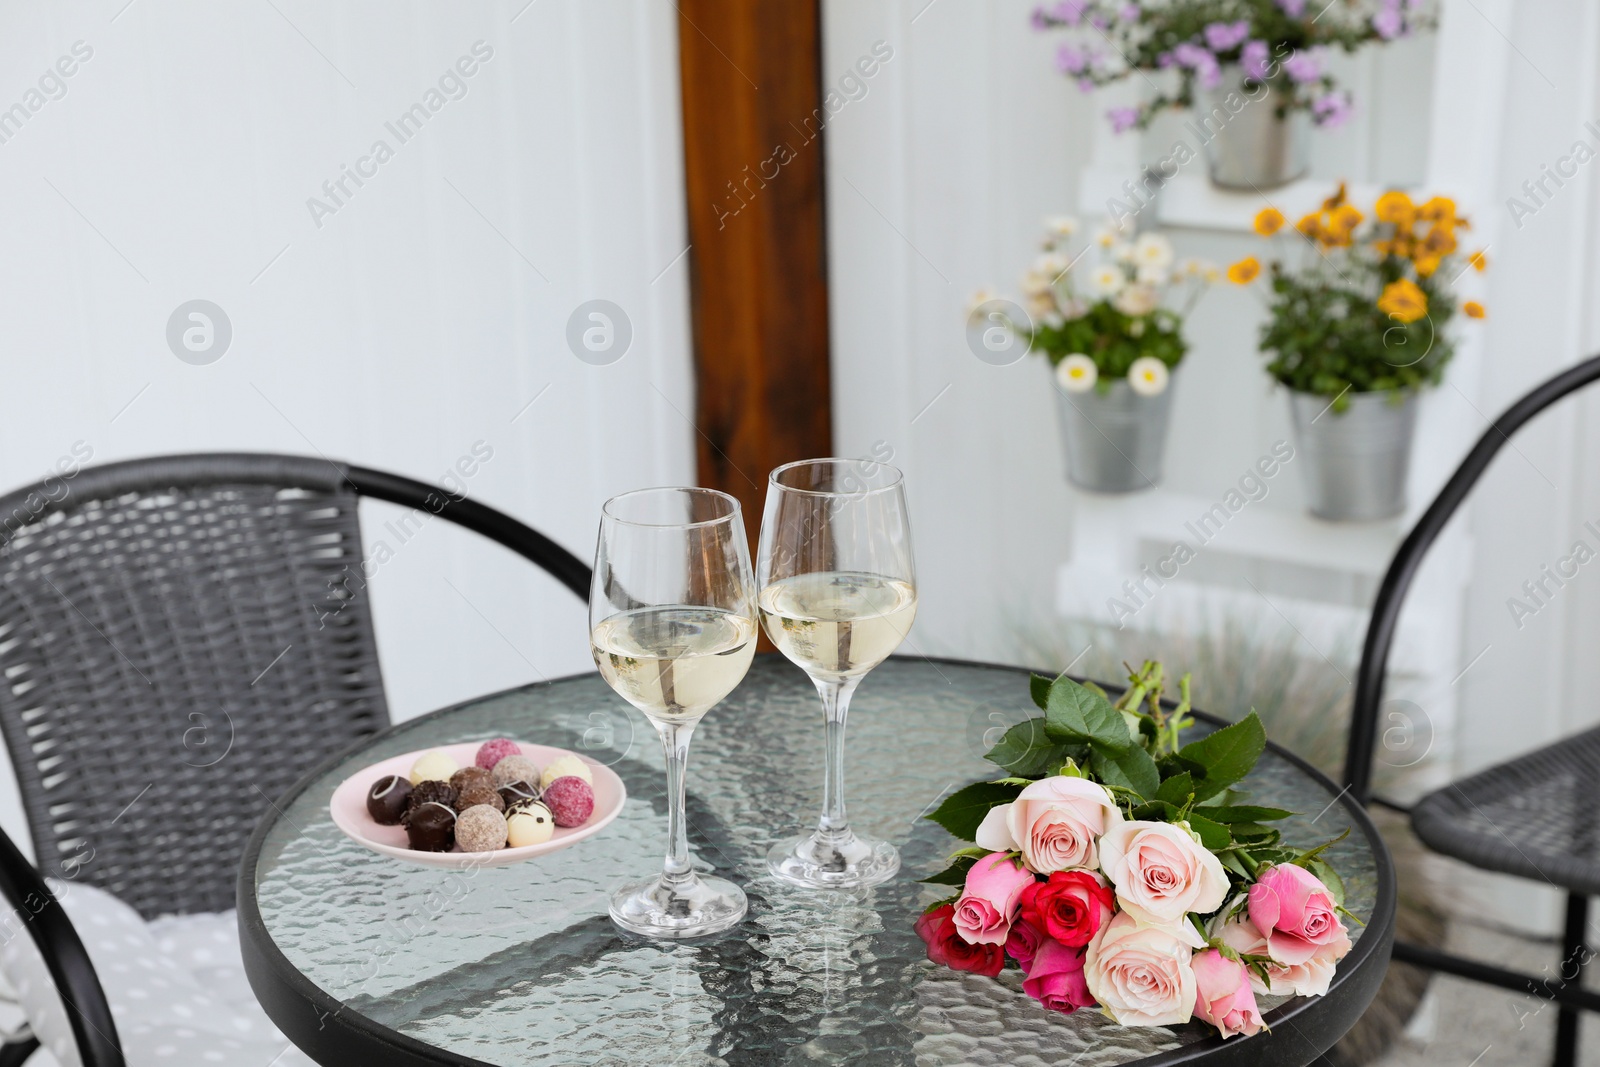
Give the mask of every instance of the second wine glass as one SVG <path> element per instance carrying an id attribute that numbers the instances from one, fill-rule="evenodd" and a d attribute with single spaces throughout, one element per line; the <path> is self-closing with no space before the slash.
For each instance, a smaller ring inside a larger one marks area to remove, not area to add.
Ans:
<path id="1" fill-rule="evenodd" d="M 819 693 L 825 717 L 826 743 L 823 807 L 816 831 L 777 843 L 768 855 L 768 868 L 779 880 L 810 888 L 845 888 L 875 885 L 893 877 L 900 863 L 893 844 L 856 833 L 849 825 L 844 794 L 845 725 L 851 696 L 862 678 L 897 649 L 913 623 L 917 603 L 909 524 L 900 470 L 886 464 L 866 460 L 820 459 L 800 461 L 777 468 L 769 477 L 758 561 L 759 602 L 762 625 L 779 651 L 807 672 Z"/>

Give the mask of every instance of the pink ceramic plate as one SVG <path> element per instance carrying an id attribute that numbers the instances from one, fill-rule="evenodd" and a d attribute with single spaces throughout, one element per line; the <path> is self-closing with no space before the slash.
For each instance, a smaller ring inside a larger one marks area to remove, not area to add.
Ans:
<path id="1" fill-rule="evenodd" d="M 366 796 L 373 782 L 389 774 L 406 777 L 415 761 L 430 748 L 397 756 L 369 766 L 343 781 L 334 792 L 330 804 L 331 817 L 340 830 L 354 841 L 375 852 L 422 866 L 459 870 L 506 866 L 558 851 L 599 832 L 620 814 L 626 801 L 626 789 L 620 777 L 608 767 L 580 756 L 592 772 L 596 808 L 587 822 L 577 827 L 556 829 L 552 839 L 541 844 L 476 853 L 461 852 L 433 853 L 409 849 L 404 826 L 382 826 L 372 819 L 366 808 Z M 522 752 L 542 768 L 562 757 L 577 755 L 565 749 L 518 742 Z M 438 746 L 462 766 L 471 766 L 480 744 L 474 743 Z"/>

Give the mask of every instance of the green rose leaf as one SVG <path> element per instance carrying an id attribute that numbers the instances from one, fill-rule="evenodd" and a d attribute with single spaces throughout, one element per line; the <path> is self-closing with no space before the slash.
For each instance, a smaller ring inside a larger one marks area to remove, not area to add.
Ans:
<path id="1" fill-rule="evenodd" d="M 1048 706 L 1048 695 L 1052 685 L 1053 679 L 1035 674 L 1030 676 L 1030 693 L 1035 704 L 1042 710 L 1046 710 Z"/>
<path id="2" fill-rule="evenodd" d="M 1284 809 L 1256 806 L 1207 806 L 1196 809 L 1196 813 L 1220 823 L 1254 823 L 1275 821 L 1290 817 L 1294 813 Z"/>
<path id="3" fill-rule="evenodd" d="M 1090 747 L 1090 768 L 1103 784 L 1130 791 L 1142 800 L 1157 793 L 1161 784 L 1159 772 L 1153 759 L 1141 746 L 1127 744 L 1120 751 L 1099 743 L 1092 743 Z"/>
<path id="4" fill-rule="evenodd" d="M 1026 778 L 1036 778 L 1052 774 L 1069 759 L 1081 754 L 1081 746 L 1072 746 L 1056 743 L 1047 734 L 1044 719 L 1035 717 L 1025 720 L 1008 729 L 999 742 L 987 753 L 986 758 L 1004 769 L 1011 775 Z"/>
<path id="5" fill-rule="evenodd" d="M 1162 781 L 1153 798 L 1163 801 L 1180 808 L 1187 802 L 1195 789 L 1192 777 L 1188 772 L 1181 772 Z"/>
<path id="6" fill-rule="evenodd" d="M 927 818 L 937 823 L 959 839 L 974 841 L 977 829 L 992 807 L 1013 801 L 1023 788 L 1013 784 L 981 782 L 964 787 L 947 797 Z"/>
<path id="7" fill-rule="evenodd" d="M 1201 842 L 1208 850 L 1216 853 L 1229 847 L 1232 837 L 1228 827 L 1192 813 L 1187 820 L 1191 830 L 1200 838 Z"/>
<path id="8" fill-rule="evenodd" d="M 1066 677 L 1061 677 L 1052 683 L 1047 697 L 1045 727 L 1051 738 L 1060 743 L 1086 743 L 1118 753 L 1132 747 L 1133 741 L 1123 717 L 1104 696 L 1094 692 Z"/>
<path id="9" fill-rule="evenodd" d="M 1204 800 L 1216 795 L 1247 776 L 1256 764 L 1265 748 L 1266 733 L 1258 715 L 1252 711 L 1246 718 L 1185 746 L 1177 754 L 1183 765 L 1201 767 L 1202 773 L 1195 786 L 1196 799 Z"/>
<path id="10" fill-rule="evenodd" d="M 945 870 L 920 880 L 925 883 L 960 887 L 964 886 L 968 873 L 979 857 L 959 853 Z"/>

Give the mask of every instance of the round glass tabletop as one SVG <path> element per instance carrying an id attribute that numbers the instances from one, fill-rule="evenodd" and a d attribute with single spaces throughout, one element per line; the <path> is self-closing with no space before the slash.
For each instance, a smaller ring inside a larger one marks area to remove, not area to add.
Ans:
<path id="1" fill-rule="evenodd" d="M 741 883 L 750 898 L 748 919 L 727 933 L 698 943 L 655 943 L 621 933 L 607 918 L 608 895 L 619 883 L 658 871 L 666 836 L 664 765 L 655 732 L 592 674 L 496 694 L 405 723 L 321 768 L 290 791 L 258 829 L 244 858 L 239 904 L 246 965 L 255 992 L 284 1034 L 321 1063 L 548 1065 L 561 1064 L 763 1064 L 862 1062 L 877 1064 L 1307 1064 L 1338 1039 L 1368 1005 L 1387 965 L 1394 915 L 1394 882 L 1387 854 L 1366 816 L 1325 779 L 1287 755 L 1270 749 L 1246 784 L 1255 801 L 1304 813 L 1283 824 L 1288 841 L 1310 845 L 1351 830 L 1330 856 L 1346 881 L 1349 908 L 1366 923 L 1327 998 L 1288 1001 L 1266 1015 L 1273 1033 L 1222 1042 L 1200 1027 L 1121 1029 L 1095 1011 L 1051 1014 L 1023 993 L 1014 968 L 993 980 L 931 965 L 912 925 L 923 906 L 946 893 L 916 880 L 940 869 L 955 840 L 922 816 L 949 790 L 995 773 L 981 756 L 1006 727 L 1034 713 L 1025 673 L 1010 668 L 936 660 L 893 658 L 868 676 L 854 698 L 846 769 L 853 824 L 900 847 L 903 865 L 895 880 L 865 891 L 805 892 L 777 883 L 765 869 L 768 848 L 814 821 L 822 783 L 822 721 L 814 689 L 800 670 L 778 656 L 760 656 L 743 684 L 700 724 L 690 754 L 688 824 L 697 866 Z M 627 808 L 607 830 L 564 851 L 511 867 L 454 872 L 415 867 L 368 852 L 339 834 L 327 812 L 337 782 L 374 761 L 411 750 L 499 735 L 570 748 L 610 765 L 627 782 Z"/>

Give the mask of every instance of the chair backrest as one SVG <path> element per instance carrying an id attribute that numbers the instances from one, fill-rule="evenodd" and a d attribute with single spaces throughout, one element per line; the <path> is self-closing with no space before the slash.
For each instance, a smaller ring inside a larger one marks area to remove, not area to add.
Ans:
<path id="1" fill-rule="evenodd" d="M 1600 354 L 1578 363 L 1531 390 L 1500 415 L 1477 442 L 1398 549 L 1386 573 L 1375 600 L 1356 680 L 1344 778 L 1354 798 L 1365 805 L 1370 798 L 1373 760 L 1388 659 L 1404 599 L 1424 557 L 1495 456 L 1516 431 L 1554 402 L 1600 378 Z"/>
<path id="2" fill-rule="evenodd" d="M 503 513 L 412 479 L 310 457 L 249 454 L 166 456 L 68 471 L 0 498 L 0 726 L 11 755 L 41 871 L 103 887 L 147 916 L 231 908 L 240 854 L 260 814 L 293 782 L 331 754 L 389 725 L 362 559 L 358 498 L 372 496 L 437 515 L 496 540 L 543 567 L 580 596 L 587 596 L 588 568 L 564 549 Z"/>

